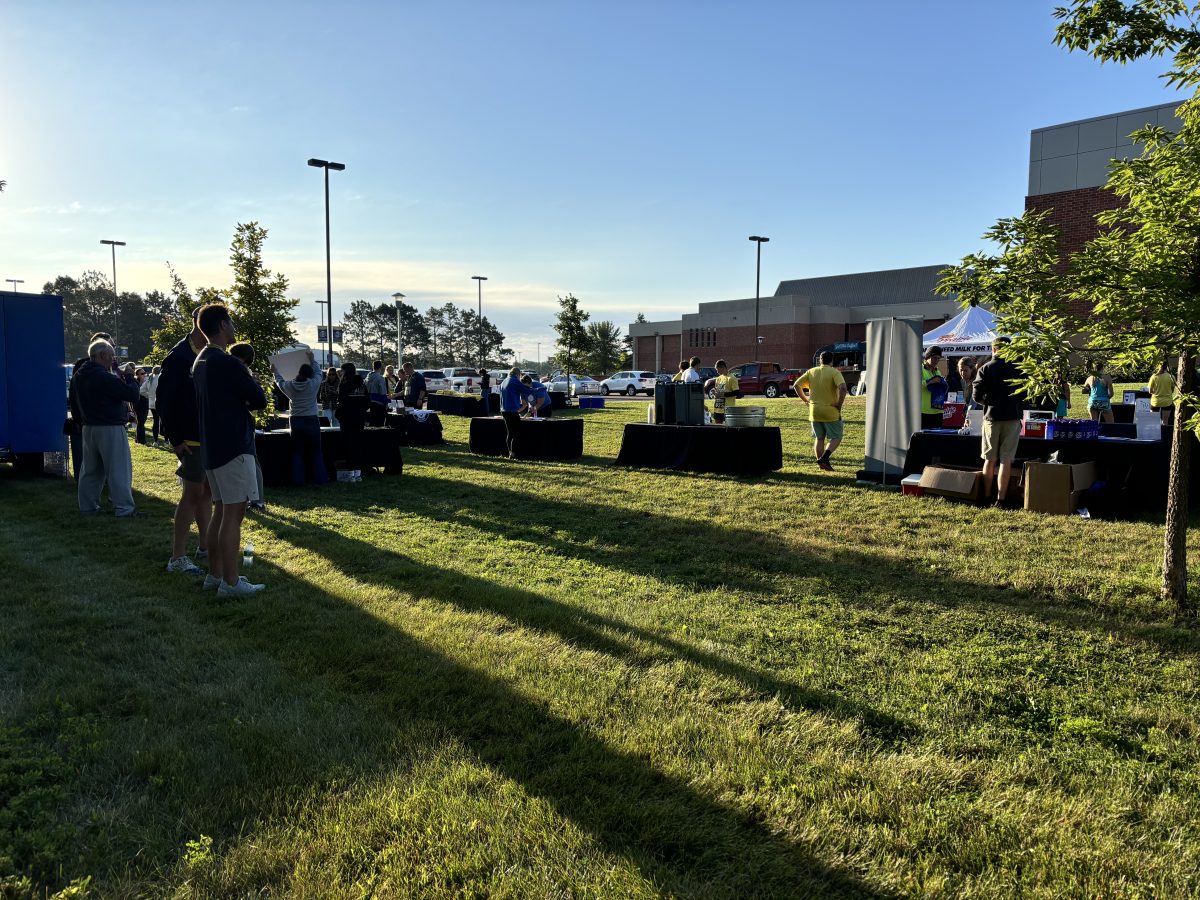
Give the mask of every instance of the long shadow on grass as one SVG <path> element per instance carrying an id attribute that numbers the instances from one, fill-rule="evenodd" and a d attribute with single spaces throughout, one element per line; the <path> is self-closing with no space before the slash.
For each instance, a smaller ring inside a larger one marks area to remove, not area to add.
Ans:
<path id="1" fill-rule="evenodd" d="M 787 603 L 790 583 L 813 579 L 848 605 L 877 610 L 879 597 L 951 609 L 971 605 L 1012 610 L 1068 628 L 1107 634 L 1114 632 L 1168 647 L 1172 651 L 1200 649 L 1200 637 L 1169 626 L 1157 618 L 1130 613 L 1117 617 L 1082 602 L 994 583 L 972 582 L 846 544 L 827 550 L 785 541 L 771 531 L 708 523 L 702 517 L 682 518 L 578 500 L 563 501 L 494 485 L 478 485 L 447 477 L 419 474 L 393 495 L 396 504 L 417 515 L 472 529 L 511 541 L 527 536 L 532 551 L 544 551 L 641 575 L 649 574 L 690 590 L 739 589 L 757 593 L 761 603 Z M 815 505 L 824 502 L 820 495 L 844 490 L 844 484 L 828 477 L 791 473 L 787 480 L 805 484 Z M 520 474 L 506 461 L 474 458 L 471 466 L 509 475 Z M 681 547 L 695 547 L 695 552 L 679 551 Z"/>
<path id="2" fill-rule="evenodd" d="M 393 727 L 374 746 L 362 748 L 360 775 L 367 779 L 403 767 L 420 748 L 396 743 L 397 737 L 430 731 L 454 736 L 480 761 L 540 797 L 609 852 L 628 859 L 661 891 L 687 896 L 890 896 L 814 858 L 801 847 L 778 837 L 746 813 L 701 794 L 677 777 L 667 776 L 637 756 L 620 751 L 485 674 L 462 665 L 389 622 L 385 622 L 313 584 L 296 583 L 268 565 L 269 592 L 234 606 L 216 602 L 179 578 L 137 574 L 126 589 L 166 588 L 163 601 L 196 624 L 184 633 L 150 630 L 136 655 L 98 656 L 95 664 L 119 667 L 124 678 L 147 665 L 142 677 L 153 677 L 154 660 L 173 657 L 172 641 L 187 641 L 191 654 L 225 655 L 235 646 L 247 666 L 260 656 L 291 676 L 297 693 L 331 688 L 379 710 Z M 250 816 L 251 821 L 289 779 L 312 778 L 315 772 L 263 771 L 244 765 L 252 780 L 240 785 L 238 809 L 216 808 L 207 784 L 183 779 L 169 793 L 148 792 L 146 803 L 170 806 L 175 821 L 206 822 L 217 841 L 237 839 Z M 105 528 L 74 529 L 74 517 L 46 518 L 44 507 L 19 509 L 32 547 L 53 547 L 68 532 L 80 558 L 88 560 L 104 583 L 120 583 L 128 571 L 128 554 L 113 557 L 113 531 Z M 124 538 L 144 547 L 167 523 L 170 505 L 144 496 L 138 501 L 156 523 L 135 522 Z M 378 557 L 380 549 L 317 531 L 335 561 Z M 222 749 L 219 739 L 215 745 L 220 757 L 194 769 L 235 766 L 249 750 L 243 745 Z M 48 591 L 38 608 L 39 628 L 53 634 L 57 599 Z M 101 875 L 120 874 L 128 861 L 124 858 L 98 861 Z M 78 710 L 81 714 L 120 717 L 126 713 L 115 697 L 112 708 Z M 269 721 L 272 701 L 288 702 L 265 692 L 262 718 Z M 344 780 L 346 759 L 329 762 L 339 780 Z M 290 528 L 271 518 L 263 523 L 290 534 Z M 34 559 L 12 558 L 14 566 L 36 566 Z M 273 745 L 271 758 L 287 758 L 286 749 Z M 286 745 L 285 731 L 263 736 Z M 154 709 L 136 710 L 153 722 Z M 39 661 L 53 671 L 55 657 Z M 185 756 L 203 751 L 180 747 Z"/>
<path id="3" fill-rule="evenodd" d="M 301 526 L 276 515 L 262 518 L 258 523 L 294 546 L 312 545 L 314 533 L 319 535 L 315 544 L 323 558 L 354 578 L 390 589 L 396 588 L 468 611 L 486 611 L 498 614 L 514 624 L 556 636 L 568 642 L 640 666 L 650 666 L 666 657 L 685 660 L 716 674 L 732 678 L 750 690 L 777 697 L 791 709 L 819 712 L 858 723 L 862 730 L 888 746 L 913 738 L 912 725 L 863 703 L 838 694 L 785 681 L 767 673 L 667 637 L 525 589 L 509 587 L 458 572 L 420 566 L 398 553 L 305 521 Z M 658 652 L 637 645 L 648 644 Z"/>

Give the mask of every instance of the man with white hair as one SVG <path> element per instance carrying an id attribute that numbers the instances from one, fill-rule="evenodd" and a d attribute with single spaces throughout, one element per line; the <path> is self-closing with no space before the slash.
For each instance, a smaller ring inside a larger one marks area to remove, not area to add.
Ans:
<path id="1" fill-rule="evenodd" d="M 100 509 L 100 496 L 106 481 L 116 517 L 138 516 L 132 494 L 132 463 L 125 426 L 130 403 L 138 401 L 138 384 L 129 384 L 113 372 L 114 347 L 106 341 L 96 340 L 88 346 L 88 359 L 73 376 L 73 390 L 82 419 L 82 458 L 78 486 L 78 504 L 82 513 L 98 513 Z"/>

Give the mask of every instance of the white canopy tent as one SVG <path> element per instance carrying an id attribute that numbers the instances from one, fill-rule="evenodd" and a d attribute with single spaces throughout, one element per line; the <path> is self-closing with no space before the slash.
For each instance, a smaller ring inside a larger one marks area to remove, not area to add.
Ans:
<path id="1" fill-rule="evenodd" d="M 971 306 L 924 335 L 922 339 L 923 350 L 935 345 L 941 348 L 944 356 L 971 356 L 990 355 L 993 341 L 997 335 L 995 328 L 995 318 L 992 313 L 978 306 Z"/>

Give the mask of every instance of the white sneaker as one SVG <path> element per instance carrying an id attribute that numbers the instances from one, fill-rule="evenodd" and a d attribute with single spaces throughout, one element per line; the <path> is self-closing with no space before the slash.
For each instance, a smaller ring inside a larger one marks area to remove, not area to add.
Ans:
<path id="1" fill-rule="evenodd" d="M 232 586 L 227 583 L 222 583 L 218 589 L 218 596 L 224 597 L 235 596 L 249 596 L 257 593 L 265 588 L 265 584 L 254 584 L 249 582 L 244 576 L 240 576 L 238 582 Z"/>
<path id="2" fill-rule="evenodd" d="M 204 560 L 208 558 L 209 554 L 208 550 L 203 548 L 197 548 L 195 555 L 196 560 Z"/>
<path id="3" fill-rule="evenodd" d="M 204 581 L 202 585 L 202 590 L 206 591 L 213 590 L 218 590 L 223 584 L 223 580 L 211 574 L 206 574 Z"/>
<path id="4" fill-rule="evenodd" d="M 169 561 L 166 567 L 166 571 L 170 573 L 182 573 L 192 575 L 200 575 L 205 573 L 199 566 L 196 566 L 186 555 Z"/>

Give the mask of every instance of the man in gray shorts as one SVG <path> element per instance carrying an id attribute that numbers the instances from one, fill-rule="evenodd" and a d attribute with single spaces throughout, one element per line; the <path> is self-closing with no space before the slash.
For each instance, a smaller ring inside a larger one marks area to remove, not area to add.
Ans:
<path id="1" fill-rule="evenodd" d="M 992 358 L 979 369 L 974 382 L 974 399 L 985 407 L 982 434 L 982 453 L 985 490 L 990 492 L 992 480 L 996 479 L 996 506 L 1003 506 L 1020 435 L 1023 400 L 1015 392 L 1025 375 L 1014 365 L 996 355 L 1010 340 L 1001 337 L 994 340 Z"/>
<path id="2" fill-rule="evenodd" d="M 226 352 L 237 336 L 228 309 L 222 304 L 209 304 L 200 310 L 198 324 L 209 343 L 197 356 L 192 373 L 199 415 L 201 451 L 205 472 L 215 505 L 209 531 L 210 577 L 222 580 L 217 592 L 221 596 L 247 596 L 262 590 L 264 585 L 251 583 L 239 573 L 242 521 L 249 503 L 260 499 L 254 450 L 254 421 L 251 411 L 265 409 L 268 402 L 264 391 L 245 366 Z"/>

